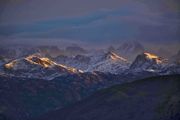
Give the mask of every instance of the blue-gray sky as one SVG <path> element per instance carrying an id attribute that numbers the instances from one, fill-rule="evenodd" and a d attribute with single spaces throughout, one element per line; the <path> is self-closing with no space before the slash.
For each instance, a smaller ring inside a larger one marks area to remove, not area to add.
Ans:
<path id="1" fill-rule="evenodd" d="M 0 37 L 2 40 L 6 40 L 6 42 L 11 42 L 11 39 L 24 39 L 24 43 L 29 39 L 46 39 L 67 40 L 75 42 L 80 41 L 90 43 L 116 43 L 119 41 L 134 40 L 151 42 L 170 42 L 179 41 L 180 13 L 180 8 L 178 0 L 0 0 Z"/>

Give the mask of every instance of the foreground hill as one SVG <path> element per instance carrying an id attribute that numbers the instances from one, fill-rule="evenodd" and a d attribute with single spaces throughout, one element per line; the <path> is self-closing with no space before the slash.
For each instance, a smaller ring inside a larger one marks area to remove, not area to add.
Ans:
<path id="1" fill-rule="evenodd" d="M 36 120 L 179 120 L 180 118 L 180 75 L 173 75 L 169 76 L 154 77 L 133 82 L 121 85 L 117 85 L 113 87 L 106 89 L 100 91 L 86 99 L 70 107 L 59 110 L 53 111 L 48 113 Z"/>
<path id="2" fill-rule="evenodd" d="M 98 72 L 93 72 L 95 73 L 82 73 L 70 75 L 66 75 L 58 77 L 52 80 L 47 80 L 31 78 L 26 78 L 2 75 L 0 75 L 0 116 L 5 116 L 10 117 L 10 120 L 26 120 L 27 118 L 36 117 L 47 112 L 54 110 L 58 108 L 59 109 L 78 101 L 81 100 L 90 95 L 96 91 L 105 87 L 108 87 L 113 85 L 113 84 L 126 82 L 133 79 L 131 79 L 127 77 L 110 74 L 106 74 Z"/>

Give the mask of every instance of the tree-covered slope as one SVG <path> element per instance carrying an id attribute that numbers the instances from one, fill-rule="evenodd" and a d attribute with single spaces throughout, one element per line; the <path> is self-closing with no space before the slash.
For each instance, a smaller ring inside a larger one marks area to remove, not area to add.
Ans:
<path id="1" fill-rule="evenodd" d="M 100 91 L 91 96 L 86 99 L 66 108 L 50 112 L 44 115 L 36 120 L 179 120 L 180 118 L 180 75 L 172 75 L 170 76 L 164 76 L 154 77 L 133 82 L 121 85 L 117 85 Z"/>

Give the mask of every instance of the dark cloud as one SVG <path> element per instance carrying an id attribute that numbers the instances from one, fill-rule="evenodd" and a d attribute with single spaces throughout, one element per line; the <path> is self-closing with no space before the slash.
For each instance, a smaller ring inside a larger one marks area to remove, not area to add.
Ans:
<path id="1" fill-rule="evenodd" d="M 114 42 L 124 40 L 156 41 L 178 41 L 180 36 L 179 35 L 179 28 L 180 24 L 179 19 L 179 9 L 177 0 L 150 0 L 152 1 L 146 0 L 82 0 L 2 0 L 0 3 L 0 12 L 0 36 L 4 38 L 8 37 L 19 38 L 28 38 L 32 39 L 39 38 L 39 39 L 46 38 L 63 39 L 76 40 L 95 43 L 97 42 L 102 43 L 109 43 L 109 41 Z"/>
<path id="2" fill-rule="evenodd" d="M 17 2 L 7 2 L 5 3 L 9 3 L 6 7 L 3 14 L 1 15 L 2 17 L 2 21 L 0 22 L 10 22 L 14 23 L 19 22 L 26 22 L 30 21 L 57 18 L 64 16 L 69 17 L 82 15 L 87 14 L 91 12 L 96 12 L 97 10 L 104 9 L 114 9 L 119 7 L 126 3 L 128 3 L 129 0 L 83 0 L 26 0 L 22 2 L 19 2 L 19 4 L 15 3 Z"/>

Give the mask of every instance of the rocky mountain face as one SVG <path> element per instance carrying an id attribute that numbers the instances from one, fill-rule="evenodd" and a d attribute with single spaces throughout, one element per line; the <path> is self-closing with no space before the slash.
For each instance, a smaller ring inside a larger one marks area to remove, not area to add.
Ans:
<path id="1" fill-rule="evenodd" d="M 65 66 L 61 64 L 58 64 L 54 62 L 48 58 L 42 57 L 39 55 L 30 55 L 30 56 L 23 58 L 17 59 L 5 64 L 4 67 L 4 72 L 7 74 L 14 76 L 24 77 L 31 78 L 38 78 L 51 80 L 52 79 L 55 77 L 66 74 L 73 74 L 82 72 L 83 71 L 74 68 Z"/>
<path id="2" fill-rule="evenodd" d="M 99 71 L 103 72 L 107 72 L 115 74 L 116 72 L 116 74 L 121 71 L 122 72 L 126 69 L 128 68 L 129 62 L 125 58 L 121 57 L 115 53 L 113 52 L 102 52 L 101 54 L 85 55 L 78 55 L 74 57 L 62 56 L 58 56 L 55 60 L 56 62 L 67 65 L 68 66 L 72 66 L 76 68 L 80 69 L 87 72 Z"/>
<path id="3" fill-rule="evenodd" d="M 57 57 L 52 60 L 39 54 L 35 54 L 10 61 L 5 63 L 1 62 L 1 72 L 8 75 L 15 76 L 33 78 L 39 78 L 44 79 L 51 80 L 56 77 L 66 74 L 73 74 L 85 72 L 92 72 L 97 71 L 105 73 L 118 74 L 124 75 L 133 74 L 133 76 L 138 76 L 140 75 L 145 76 L 145 74 L 153 75 L 162 75 L 175 74 L 180 73 L 180 65 L 176 62 L 170 62 L 166 59 L 160 57 L 156 55 L 146 52 L 139 55 L 136 58 L 132 63 L 130 62 L 126 59 L 118 55 L 114 52 L 101 52 L 97 54 L 83 55 L 69 56 L 61 55 Z M 4 69 L 2 69 L 2 64 L 4 67 Z"/>
<path id="4" fill-rule="evenodd" d="M 167 60 L 153 54 L 148 53 L 144 53 L 139 55 L 138 55 L 135 60 L 131 65 L 130 68 L 133 69 L 148 70 L 161 70 L 163 66 L 167 63 Z"/>
<path id="5" fill-rule="evenodd" d="M 123 73 L 126 69 L 128 69 L 129 64 L 128 60 L 127 60 L 124 58 L 120 56 L 113 52 L 108 52 L 106 53 L 102 56 L 101 57 L 99 61 L 91 65 L 89 65 L 89 69 L 88 67 L 87 71 L 96 71 L 107 72 L 117 74 Z"/>
<path id="6" fill-rule="evenodd" d="M 169 74 L 173 73 L 174 74 L 179 73 L 179 68 L 180 68 L 179 64 L 176 63 L 178 62 L 171 62 L 167 59 L 163 58 L 151 53 L 145 52 L 141 54 L 140 53 L 132 63 L 126 59 L 118 55 L 114 52 L 109 52 L 111 51 L 107 52 L 102 52 L 100 53 L 87 56 L 83 55 L 80 55 L 73 57 L 59 56 L 59 58 L 55 60 L 59 63 L 60 63 L 64 64 L 68 66 L 72 66 L 76 68 L 81 69 L 86 72 L 100 71 L 105 73 L 122 74 L 127 74 L 131 73 L 136 74 L 149 73 L 149 74 L 153 73 L 162 74 Z"/>
<path id="7" fill-rule="evenodd" d="M 156 55 L 148 53 L 144 53 L 142 54 L 137 56 L 137 57 L 133 63 L 131 64 L 129 72 L 136 74 L 141 74 L 145 72 L 154 73 L 156 73 L 158 75 L 162 75 L 179 74 L 180 72 L 180 66 L 176 61 L 172 62 L 166 59 L 160 57 Z"/>
<path id="8" fill-rule="evenodd" d="M 43 115 L 35 120 L 50 120 L 48 119 L 55 120 L 122 120 L 161 120 L 179 120 L 180 118 L 180 75 L 172 75 L 170 76 L 166 76 L 154 77 L 146 79 L 140 80 L 130 83 L 121 85 L 117 85 L 107 89 L 101 90 L 93 95 L 82 101 L 70 106 L 63 109 L 55 110 Z"/>
<path id="9" fill-rule="evenodd" d="M 75 68 L 80 69 L 84 71 L 87 69 L 90 64 L 90 62 L 91 58 L 87 56 L 83 55 L 77 55 L 72 57 L 63 55 L 61 55 L 57 57 L 54 59 L 57 63 L 63 64 L 67 66 L 70 66 Z"/>

